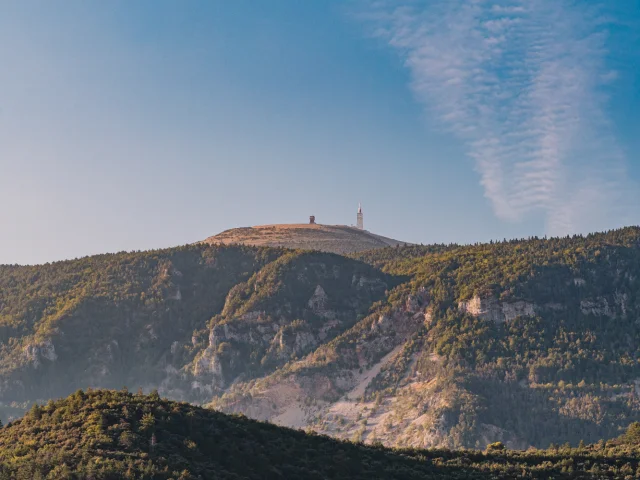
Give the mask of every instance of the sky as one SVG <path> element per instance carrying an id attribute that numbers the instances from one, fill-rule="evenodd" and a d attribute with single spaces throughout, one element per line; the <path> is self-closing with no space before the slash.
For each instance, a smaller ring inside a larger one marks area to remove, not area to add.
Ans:
<path id="1" fill-rule="evenodd" d="M 151 249 L 191 243 L 230 228 L 273 223 L 304 223 L 312 213 L 320 224 L 354 224 L 358 202 L 362 203 L 367 230 L 413 243 L 469 243 L 494 239 L 591 232 L 640 223 L 640 3 L 635 0 L 598 1 L 532 0 L 329 1 L 265 0 L 204 1 L 124 0 L 4 1 L 0 8 L 0 264 L 35 264 L 99 253 Z"/>

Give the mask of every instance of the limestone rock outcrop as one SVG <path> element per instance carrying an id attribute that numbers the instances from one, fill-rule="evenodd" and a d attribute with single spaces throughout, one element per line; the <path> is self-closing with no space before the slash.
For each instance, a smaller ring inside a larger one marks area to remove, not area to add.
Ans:
<path id="1" fill-rule="evenodd" d="M 536 312 L 536 308 L 534 304 L 525 301 L 505 302 L 500 302 L 496 299 L 492 297 L 487 297 L 483 298 L 477 295 L 466 301 L 459 302 L 458 309 L 477 317 L 497 323 L 501 323 L 508 322 L 520 316 L 534 316 Z"/>
<path id="2" fill-rule="evenodd" d="M 29 343 L 24 348 L 24 354 L 27 360 L 31 362 L 34 368 L 41 366 L 43 361 L 53 362 L 57 360 L 58 357 L 56 353 L 54 345 L 50 339 L 47 339 L 38 343 Z"/>

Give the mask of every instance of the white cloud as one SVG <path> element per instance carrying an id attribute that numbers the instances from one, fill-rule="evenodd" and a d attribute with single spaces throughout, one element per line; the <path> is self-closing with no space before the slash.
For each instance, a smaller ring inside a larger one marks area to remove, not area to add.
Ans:
<path id="1" fill-rule="evenodd" d="M 376 34 L 400 53 L 412 75 L 412 89 L 442 126 L 465 142 L 469 155 L 475 162 L 485 194 L 499 217 L 514 222 L 533 212 L 545 211 L 548 232 L 552 234 L 607 228 L 628 220 L 628 213 L 636 199 L 636 189 L 626 178 L 624 156 L 613 134 L 607 114 L 607 99 L 602 87 L 615 81 L 617 73 L 607 68 L 607 29 L 602 16 L 578 3 L 561 0 L 433 0 L 425 3 L 411 2 L 407 5 L 379 2 L 374 5 L 374 13 L 368 16 Z"/>

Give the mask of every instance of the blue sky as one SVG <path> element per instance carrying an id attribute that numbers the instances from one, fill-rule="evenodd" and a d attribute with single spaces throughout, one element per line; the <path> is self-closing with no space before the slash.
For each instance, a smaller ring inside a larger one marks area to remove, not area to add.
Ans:
<path id="1" fill-rule="evenodd" d="M 163 247 L 193 242 L 232 227 L 271 223 L 303 222 L 313 213 L 321 223 L 352 224 L 359 200 L 364 206 L 366 228 L 377 233 L 417 243 L 483 241 L 497 238 L 592 231 L 639 223 L 640 135 L 640 5 L 632 0 L 606 2 L 547 0 L 475 0 L 312 2 L 287 1 L 49 1 L 0 2 L 0 263 L 37 263 L 97 253 Z"/>

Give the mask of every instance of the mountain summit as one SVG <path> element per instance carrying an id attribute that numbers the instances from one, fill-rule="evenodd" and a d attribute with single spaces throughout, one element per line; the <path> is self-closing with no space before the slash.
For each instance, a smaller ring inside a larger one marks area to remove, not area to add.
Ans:
<path id="1" fill-rule="evenodd" d="M 346 254 L 398 245 L 404 246 L 408 243 L 374 234 L 365 230 L 344 225 L 324 225 L 313 223 L 308 224 L 284 224 L 266 225 L 231 229 L 207 238 L 204 242 L 210 244 L 241 244 L 255 246 L 283 247 L 297 249 L 317 250 L 340 254 Z"/>

